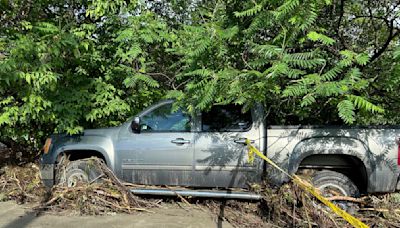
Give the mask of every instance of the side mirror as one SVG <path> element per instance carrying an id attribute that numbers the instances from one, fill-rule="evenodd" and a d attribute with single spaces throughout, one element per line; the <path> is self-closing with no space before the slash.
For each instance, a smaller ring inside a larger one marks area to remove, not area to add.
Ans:
<path id="1" fill-rule="evenodd" d="M 140 117 L 134 117 L 134 118 L 131 124 L 131 128 L 133 132 L 139 134 L 141 129 L 140 124 Z"/>

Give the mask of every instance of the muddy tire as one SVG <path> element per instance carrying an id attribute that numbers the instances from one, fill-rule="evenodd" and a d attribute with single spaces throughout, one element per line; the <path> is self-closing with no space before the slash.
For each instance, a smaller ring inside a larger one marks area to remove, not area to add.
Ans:
<path id="1" fill-rule="evenodd" d="M 358 188 L 350 178 L 341 173 L 333 171 L 327 170 L 318 171 L 314 174 L 312 178 L 312 182 L 315 187 L 320 190 L 323 196 L 327 197 L 338 196 L 359 197 L 360 193 Z M 355 211 L 356 204 L 343 201 L 335 201 L 335 205 L 336 204 L 343 209 L 349 212 Z"/>
<path id="2" fill-rule="evenodd" d="M 329 188 L 343 196 L 358 197 L 360 195 L 358 187 L 351 181 L 351 179 L 341 173 L 333 171 L 327 170 L 322 170 L 324 171 L 320 171 L 316 172 L 312 179 L 312 183 L 322 192 L 324 192 Z"/>
<path id="3" fill-rule="evenodd" d="M 56 183 L 65 186 L 70 187 L 74 187 L 79 182 L 87 183 L 100 182 L 102 178 L 100 178 L 103 174 L 101 170 L 97 167 L 93 161 L 87 160 L 76 160 L 74 161 L 70 161 L 65 167 L 58 170 L 57 175 Z"/>

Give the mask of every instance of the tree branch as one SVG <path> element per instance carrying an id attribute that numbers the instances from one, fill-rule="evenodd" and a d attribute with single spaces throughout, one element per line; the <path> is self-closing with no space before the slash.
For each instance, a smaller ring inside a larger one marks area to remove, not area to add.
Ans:
<path id="1" fill-rule="evenodd" d="M 397 36 L 400 34 L 400 30 L 396 30 L 396 32 L 394 32 L 394 20 L 391 20 L 389 28 L 389 34 L 385 42 L 379 50 L 375 52 L 373 56 L 371 57 L 370 62 L 372 62 L 382 55 L 385 51 L 389 45 L 392 40 Z"/>
<path id="2" fill-rule="evenodd" d="M 340 9 L 339 7 L 340 15 L 338 21 L 338 23 L 336 29 L 337 36 L 339 37 L 341 43 L 345 49 L 347 49 L 347 45 L 340 31 L 340 27 L 342 20 L 342 19 L 344 15 L 344 0 L 341 0 L 340 3 Z"/>

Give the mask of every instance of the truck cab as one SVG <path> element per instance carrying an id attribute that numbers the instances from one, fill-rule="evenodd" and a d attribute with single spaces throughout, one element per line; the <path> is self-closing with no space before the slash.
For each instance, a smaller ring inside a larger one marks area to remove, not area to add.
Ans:
<path id="1" fill-rule="evenodd" d="M 156 185 L 171 185 L 226 188 L 231 187 L 246 187 L 249 182 L 259 181 L 261 171 L 258 163 L 250 165 L 247 161 L 247 148 L 244 141 L 246 137 L 250 139 L 255 143 L 259 145 L 261 141 L 262 126 L 255 120 L 259 119 L 257 111 L 253 110 L 246 112 L 242 112 L 242 107 L 237 105 L 214 106 L 209 110 L 193 117 L 180 110 L 173 110 L 173 101 L 164 101 L 147 109 L 121 127 L 118 138 L 115 143 L 115 167 L 118 174 L 123 180 L 133 183 Z"/>

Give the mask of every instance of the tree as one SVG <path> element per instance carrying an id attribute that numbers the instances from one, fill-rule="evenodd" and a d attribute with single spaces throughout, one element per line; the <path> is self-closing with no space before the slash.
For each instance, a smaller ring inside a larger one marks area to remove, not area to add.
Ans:
<path id="1" fill-rule="evenodd" d="M 379 59 L 392 55 L 384 52 L 396 42 L 398 30 L 397 25 L 399 7 L 395 1 L 377 1 L 367 4 L 363 1 L 306 1 L 288 0 L 286 1 L 218 1 L 208 4 L 214 8 L 208 10 L 209 14 L 205 16 L 199 10 L 201 20 L 184 27 L 180 37 L 183 41 L 175 46 L 176 53 L 182 56 L 180 77 L 189 81 L 184 92 L 171 92 L 170 96 L 181 100 L 193 110 L 206 108 L 215 103 L 232 103 L 245 104 L 247 108 L 257 102 L 261 102 L 271 109 L 271 123 L 335 123 L 360 124 L 373 122 L 382 123 L 393 117 L 384 111 L 385 103 L 375 95 L 376 78 L 383 79 L 387 76 L 376 77 L 381 69 L 373 68 Z M 380 20 L 389 24 L 377 30 L 370 26 L 377 21 L 366 23 L 365 20 Z M 357 15 L 368 11 L 371 15 L 363 19 Z M 384 68 L 390 71 L 389 75 L 394 75 L 390 66 Z"/>
<path id="2" fill-rule="evenodd" d="M 163 97 L 174 98 L 191 113 L 209 108 L 213 105 L 230 103 L 243 104 L 245 110 L 257 103 L 262 103 L 267 107 L 269 124 L 306 124 L 310 123 L 349 124 L 399 124 L 399 60 L 399 17 L 400 7 L 398 2 L 393 0 L 363 1 L 328 0 L 324 1 L 310 0 L 260 0 L 254 1 L 220 0 L 204 1 L 197 0 L 155 1 L 70 1 L 42 0 L 36 1 L 8 0 L 0 2 L 0 21 L 3 25 L 0 30 L 0 138 L 34 145 L 38 148 L 44 137 L 54 132 L 79 133 L 85 128 L 117 125 L 144 107 Z"/>
<path id="3" fill-rule="evenodd" d="M 158 21 L 156 15 L 146 10 L 137 15 L 128 15 L 128 8 L 133 6 L 121 3 L 119 12 L 105 14 L 109 9 L 104 7 L 117 7 L 104 2 L 97 2 L 87 5 L 86 1 L 78 2 L 59 2 L 38 1 L 29 6 L 28 12 L 34 15 L 27 15 L 18 22 L 8 24 L 9 28 L 2 32 L 1 52 L 3 56 L 0 60 L 0 133 L 2 138 L 24 142 L 38 147 L 46 136 L 55 132 L 74 134 L 79 133 L 85 128 L 117 125 L 133 114 L 161 97 L 167 87 L 162 80 L 156 81 L 151 77 L 152 67 L 167 46 L 171 38 L 164 22 Z M 39 8 L 43 11 L 36 12 Z"/>

